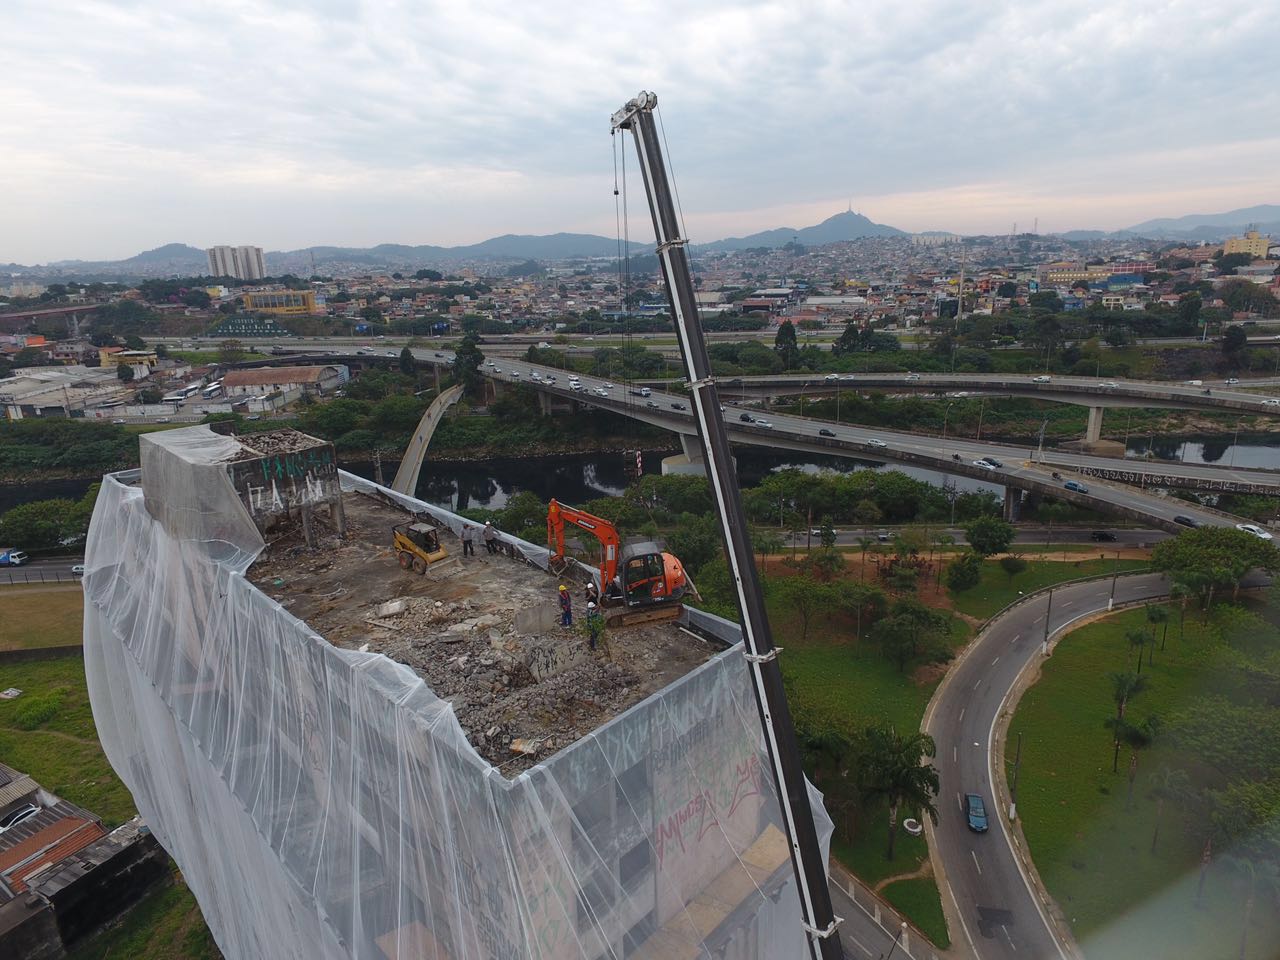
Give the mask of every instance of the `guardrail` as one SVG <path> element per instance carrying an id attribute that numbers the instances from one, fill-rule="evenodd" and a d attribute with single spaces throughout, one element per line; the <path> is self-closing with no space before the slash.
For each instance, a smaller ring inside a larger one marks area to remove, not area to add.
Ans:
<path id="1" fill-rule="evenodd" d="M 81 579 L 80 575 L 62 571 L 46 571 L 40 568 L 25 569 L 21 567 L 0 569 L 0 586 L 9 585 L 52 583 L 74 582 L 78 583 Z"/>

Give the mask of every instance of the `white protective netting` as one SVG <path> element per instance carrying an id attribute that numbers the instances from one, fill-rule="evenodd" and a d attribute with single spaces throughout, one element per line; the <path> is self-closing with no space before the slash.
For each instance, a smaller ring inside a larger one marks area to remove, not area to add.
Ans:
<path id="1" fill-rule="evenodd" d="M 142 489 L 108 476 L 95 509 L 86 555 L 85 663 L 101 743 L 150 826 L 180 866 L 227 958 L 375 958 L 439 960 L 591 960 L 630 957 L 794 960 L 807 952 L 786 844 L 740 647 L 727 651 L 541 764 L 508 781 L 472 749 L 449 707 L 406 667 L 379 655 L 334 648 L 242 576 L 262 545 L 254 526 L 235 518 L 236 494 L 198 444 L 144 457 L 144 488 L 168 504 L 147 510 Z M 817 792 L 810 789 L 825 854 L 831 828 Z M 347 488 L 368 486 L 344 473 Z"/>

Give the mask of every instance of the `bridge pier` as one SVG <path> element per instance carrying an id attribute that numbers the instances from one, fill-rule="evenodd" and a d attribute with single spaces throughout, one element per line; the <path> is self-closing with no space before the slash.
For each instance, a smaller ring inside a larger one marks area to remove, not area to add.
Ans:
<path id="1" fill-rule="evenodd" d="M 1124 448 L 1122 444 L 1114 441 L 1100 439 L 1104 413 L 1104 408 L 1100 406 L 1089 406 L 1088 415 L 1084 439 L 1077 441 L 1069 441 L 1061 445 L 1066 449 L 1070 449 L 1080 452 L 1100 454 L 1110 456 L 1124 456 Z"/>
<path id="2" fill-rule="evenodd" d="M 1017 521 L 1020 517 L 1023 498 L 1023 491 L 1019 488 L 1006 486 L 1004 491 L 1003 512 L 1004 520 L 1011 523 Z"/>
<path id="3" fill-rule="evenodd" d="M 663 475 L 677 474 L 692 475 L 706 475 L 706 466 L 702 456 L 701 445 L 697 436 L 679 433 L 682 450 L 681 454 L 669 457 L 663 458 L 661 471 Z"/>

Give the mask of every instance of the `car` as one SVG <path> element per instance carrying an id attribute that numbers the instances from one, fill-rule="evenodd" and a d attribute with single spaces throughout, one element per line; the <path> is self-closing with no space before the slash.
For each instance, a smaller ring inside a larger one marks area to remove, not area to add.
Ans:
<path id="1" fill-rule="evenodd" d="M 1236 529 L 1252 534 L 1254 536 L 1264 540 L 1273 540 L 1273 534 L 1254 524 L 1244 523 L 1237 523 Z"/>
<path id="2" fill-rule="evenodd" d="M 768 429 L 772 429 L 774 426 L 772 422 L 762 419 L 757 419 L 753 421 L 755 425 Z"/>
<path id="3" fill-rule="evenodd" d="M 686 405 L 682 403 L 672 403 L 672 409 L 676 410 L 685 411 L 688 409 Z"/>
<path id="4" fill-rule="evenodd" d="M 851 381 L 855 381 L 857 379 L 855 375 L 851 374 L 847 374 L 839 377 L 839 380 L 843 382 Z"/>
<path id="5" fill-rule="evenodd" d="M 608 390 L 615 389 L 615 384 L 606 381 L 603 385 L 603 389 Z"/>
<path id="6" fill-rule="evenodd" d="M 494 361 L 491 360 L 486 363 L 486 366 L 492 369 L 496 367 L 496 365 Z M 437 356 L 441 356 L 438 353 Z"/>
<path id="7" fill-rule="evenodd" d="M 823 531 L 822 528 L 810 528 L 810 535 L 814 537 L 818 537 L 822 535 Z M 840 530 L 832 528 L 831 533 L 839 536 Z"/>
<path id="8" fill-rule="evenodd" d="M 156 422 L 160 424 L 167 424 L 171 422 L 171 418 L 167 417 L 161 417 Z"/>
<path id="9" fill-rule="evenodd" d="M 434 355 L 435 358 L 443 358 L 443 354 L 439 352 L 435 352 Z"/>
<path id="10" fill-rule="evenodd" d="M 822 428 L 818 430 L 818 436 L 833 438 L 837 435 L 832 431 L 826 428 Z"/>
<path id="11" fill-rule="evenodd" d="M 385 352 L 385 357 L 396 357 L 399 355 L 394 351 L 389 350 Z"/>
<path id="12" fill-rule="evenodd" d="M 494 373 L 498 373 L 502 372 L 502 368 L 498 366 L 493 366 L 492 369 Z"/>
<path id="13" fill-rule="evenodd" d="M 1203 385 L 1203 381 L 1199 379 L 1191 379 L 1184 382 L 1186 385 L 1198 387 Z"/>
<path id="14" fill-rule="evenodd" d="M 1119 387 L 1118 383 L 1114 381 L 1107 381 L 1100 384 L 1100 387 L 1110 389 L 1114 389 Z"/>
<path id="15" fill-rule="evenodd" d="M 965 794 L 965 807 L 968 826 L 970 830 L 978 833 L 987 832 L 988 828 L 988 820 L 984 802 L 981 796 L 977 794 Z"/>
<path id="16" fill-rule="evenodd" d="M 261 416 L 258 414 L 254 414 L 245 418 L 249 421 L 257 421 L 261 419 Z"/>
<path id="17" fill-rule="evenodd" d="M 601 397 L 608 398 L 609 396 L 608 392 L 602 388 L 595 388 L 592 392 L 596 395 Z"/>
<path id="18" fill-rule="evenodd" d="M 1097 542 L 1116 542 L 1117 538 L 1115 534 L 1107 531 L 1093 531 L 1090 535 L 1090 540 Z"/>
<path id="19" fill-rule="evenodd" d="M 1089 489 L 1086 485 L 1075 480 L 1067 480 L 1063 485 L 1065 489 L 1080 493 L 1088 493 Z"/>
<path id="20" fill-rule="evenodd" d="M 125 424 L 126 420 L 122 418 L 116 418 L 112 420 L 112 424 Z"/>
<path id="21" fill-rule="evenodd" d="M 545 382 L 549 384 L 553 384 L 557 382 L 557 377 L 553 375 L 547 375 L 545 378 Z"/>
<path id="22" fill-rule="evenodd" d="M 1228 378 L 1223 382 L 1227 385 L 1236 385 L 1240 383 L 1240 380 L 1237 378 Z"/>
<path id="23" fill-rule="evenodd" d="M 1201 522 L 1185 515 L 1176 515 L 1172 518 L 1174 523 L 1193 528 L 1197 528 L 1203 525 Z"/>
<path id="24" fill-rule="evenodd" d="M 1280 398 L 1269 398 L 1262 401 L 1262 405 L 1271 406 L 1280 406 Z"/>
<path id="25" fill-rule="evenodd" d="M 891 536 L 888 531 L 882 530 L 877 532 L 876 537 L 877 541 L 881 543 L 887 543 L 891 541 Z"/>
<path id="26" fill-rule="evenodd" d="M 835 373 L 829 373 L 824 378 L 825 381 L 835 381 L 839 379 L 839 375 Z"/>
<path id="27" fill-rule="evenodd" d="M 1033 378 L 1032 383 L 1046 383 L 1051 382 L 1052 378 L 1048 375 L 1040 375 Z"/>
<path id="28" fill-rule="evenodd" d="M 994 470 L 995 468 L 992 464 L 983 459 L 979 459 L 972 461 L 972 465 L 989 470 Z"/>
<path id="29" fill-rule="evenodd" d="M 911 382 L 917 381 L 921 380 L 921 376 L 916 373 L 908 373 L 905 378 L 906 381 Z"/>
<path id="30" fill-rule="evenodd" d="M 512 370 L 510 374 L 512 379 L 520 379 L 521 375 L 519 371 Z"/>
<path id="31" fill-rule="evenodd" d="M 26 803 L 0 817 L 0 834 L 38 815 L 42 808 L 31 803 Z"/>
<path id="32" fill-rule="evenodd" d="M 741 422 L 750 423 L 754 421 L 754 419 L 751 415 L 746 413 L 739 414 L 739 419 Z"/>
<path id="33" fill-rule="evenodd" d="M 579 382 L 575 381 L 571 381 L 569 385 L 570 390 L 573 392 L 582 392 L 584 389 L 583 385 Z"/>
<path id="34" fill-rule="evenodd" d="M 970 394 L 966 391 L 960 391 L 953 394 L 954 398 L 967 398 Z"/>
<path id="35" fill-rule="evenodd" d="M 646 407 L 653 409 L 659 409 L 659 404 L 654 401 L 650 400 L 646 402 Z"/>
<path id="36" fill-rule="evenodd" d="M 994 468 L 1004 468 L 1004 463 L 992 456 L 985 456 L 979 459 L 981 459 Z"/>
<path id="37" fill-rule="evenodd" d="M 85 564 L 76 564 L 71 567 L 71 573 L 76 576 L 83 576 L 85 573 Z"/>
<path id="38" fill-rule="evenodd" d="M 886 442 L 877 438 L 870 438 L 865 441 L 865 445 L 880 448 L 885 448 L 888 446 Z"/>

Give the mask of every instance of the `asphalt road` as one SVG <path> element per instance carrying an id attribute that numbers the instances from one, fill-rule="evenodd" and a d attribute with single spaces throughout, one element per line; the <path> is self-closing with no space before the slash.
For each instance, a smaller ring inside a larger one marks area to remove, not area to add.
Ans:
<path id="1" fill-rule="evenodd" d="M 952 932 L 953 940 L 965 939 L 982 960 L 1056 960 L 1074 955 L 1060 944 L 1043 908 L 1020 869 L 1003 811 L 996 810 L 996 778 L 1004 776 L 1003 757 L 993 755 L 993 736 L 997 718 L 1018 678 L 1042 654 L 1048 597 L 1038 597 L 1013 608 L 990 625 L 952 669 L 925 716 L 925 728 L 937 742 L 936 764 L 940 781 L 938 825 L 933 828 L 932 847 L 946 874 L 942 892 L 963 928 Z M 1049 622 L 1049 637 L 1079 619 L 1108 607 L 1112 579 L 1065 586 L 1053 591 Z M 1162 575 L 1142 574 L 1115 579 L 1116 603 L 1158 597 L 1168 592 Z M 991 828 L 984 835 L 970 832 L 962 803 L 965 793 L 982 794 Z"/>
<path id="2" fill-rule="evenodd" d="M 28 582 L 33 583 L 79 580 L 79 576 L 73 572 L 72 567 L 83 563 L 83 558 L 73 557 L 63 557 L 49 560 L 35 560 L 18 567 L 0 567 L 0 585 Z"/>
<path id="3" fill-rule="evenodd" d="M 1051 532 L 1041 525 L 1024 525 L 1015 530 L 1014 543 L 1044 549 L 1047 541 L 1055 546 L 1063 544 L 1096 543 L 1098 552 L 1105 553 L 1123 547 L 1154 544 L 1173 535 L 1165 531 L 1142 528 L 1114 529 L 1105 524 L 1099 524 L 1096 528 L 1086 529 L 1055 527 Z M 861 530 L 840 528 L 835 531 L 837 546 L 857 546 L 860 537 L 876 537 L 884 532 L 891 538 L 895 528 L 881 526 Z M 820 545 L 821 530 L 815 527 L 813 534 L 800 530 L 795 536 L 796 544 Z M 957 527 L 944 527 L 936 531 L 951 535 L 957 544 L 967 543 L 964 529 Z M 1092 535 L 1095 529 L 1116 537 L 1113 541 L 1095 541 Z M 791 540 L 785 532 L 784 537 L 789 547 Z"/>

